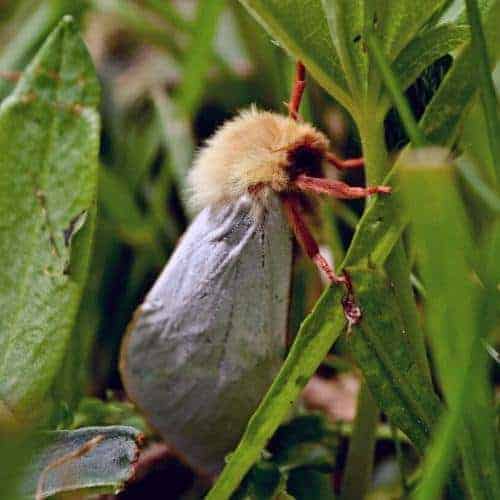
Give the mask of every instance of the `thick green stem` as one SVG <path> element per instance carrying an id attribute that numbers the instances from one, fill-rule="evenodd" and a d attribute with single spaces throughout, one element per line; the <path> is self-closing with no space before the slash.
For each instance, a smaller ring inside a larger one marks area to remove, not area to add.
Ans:
<path id="1" fill-rule="evenodd" d="M 395 246 L 388 258 L 385 265 L 388 275 L 396 290 L 398 303 L 403 316 L 408 339 L 414 351 L 418 363 L 430 384 L 430 372 L 423 333 L 420 327 L 419 317 L 411 285 L 409 268 L 405 250 L 401 240 Z M 388 171 L 388 156 L 385 143 L 383 121 L 375 112 L 366 112 L 360 122 L 360 133 L 365 161 L 367 184 L 376 185 L 381 183 Z"/>
<path id="2" fill-rule="evenodd" d="M 363 381 L 358 398 L 357 410 L 352 435 L 350 442 L 346 466 L 342 486 L 342 490 L 340 500 L 352 500 L 365 498 L 370 486 L 372 474 L 374 453 L 376 438 L 376 431 L 379 418 L 379 409 L 368 388 L 365 381 Z"/>

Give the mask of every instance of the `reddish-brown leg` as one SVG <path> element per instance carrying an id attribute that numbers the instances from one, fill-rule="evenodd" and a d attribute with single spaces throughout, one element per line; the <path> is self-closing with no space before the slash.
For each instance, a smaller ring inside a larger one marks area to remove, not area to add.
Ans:
<path id="1" fill-rule="evenodd" d="M 343 276 L 337 276 L 324 257 L 320 253 L 318 245 L 312 234 L 307 227 L 306 223 L 301 214 L 300 203 L 297 197 L 292 194 L 283 195 L 283 202 L 288 220 L 297 239 L 303 250 L 319 269 L 325 273 L 330 281 L 337 284 L 346 283 L 346 278 Z"/>
<path id="2" fill-rule="evenodd" d="M 303 191 L 307 191 L 319 194 L 326 194 L 341 199 L 353 199 L 366 197 L 377 193 L 384 194 L 389 194 L 391 191 L 391 187 L 387 186 L 371 186 L 364 188 L 350 186 L 343 182 L 334 180 L 312 177 L 305 175 L 300 175 L 293 181 L 293 185 Z"/>
<path id="3" fill-rule="evenodd" d="M 325 160 L 336 168 L 340 170 L 345 170 L 349 169 L 362 168 L 364 165 L 364 157 L 343 160 L 339 158 L 331 152 L 325 152 Z"/>
<path id="4" fill-rule="evenodd" d="M 305 76 L 305 67 L 299 60 L 296 64 L 296 70 L 294 83 L 292 89 L 290 100 L 288 104 L 289 116 L 295 120 L 299 119 L 298 118 L 298 113 L 300 105 L 306 85 Z"/>

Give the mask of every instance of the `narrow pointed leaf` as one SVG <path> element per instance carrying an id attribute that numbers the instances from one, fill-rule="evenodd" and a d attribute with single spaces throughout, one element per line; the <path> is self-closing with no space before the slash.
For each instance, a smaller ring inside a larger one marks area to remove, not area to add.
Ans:
<path id="1" fill-rule="evenodd" d="M 411 41 L 398 56 L 392 65 L 394 72 L 399 76 L 399 80 L 403 89 L 408 87 L 420 76 L 422 72 L 434 62 L 445 55 L 450 53 L 458 48 L 470 39 L 469 30 L 466 26 L 446 24 L 425 31 L 415 37 Z"/>
<path id="2" fill-rule="evenodd" d="M 409 340 L 406 335 L 403 319 L 398 307 L 395 289 L 383 271 L 375 270 L 370 271 L 355 269 L 351 271 L 357 298 L 364 316 L 348 338 L 350 349 L 363 373 L 367 383 L 381 410 L 385 412 L 393 423 L 399 427 L 412 441 L 418 450 L 422 453 L 430 439 L 431 431 L 441 411 L 441 405 L 439 399 L 426 382 L 416 361 Z"/>
<path id="3" fill-rule="evenodd" d="M 478 78 L 470 78 L 476 71 L 476 62 L 472 48 L 469 41 L 462 49 L 455 59 L 451 68 L 427 108 L 421 120 L 421 126 L 427 136 L 432 143 L 444 145 L 451 145 L 455 139 L 461 122 L 466 115 L 470 103 L 476 94 L 479 83 Z M 500 23 L 500 0 L 490 0 L 489 8 L 485 8 L 483 17 L 484 23 L 483 27 L 491 63 L 494 67 L 500 56 L 500 45 L 498 41 L 498 27 Z"/>
<path id="4" fill-rule="evenodd" d="M 500 487 L 498 464 L 496 460 L 495 419 L 487 373 L 487 354 L 481 341 L 484 325 L 483 320 L 478 314 L 482 291 L 476 284 L 472 276 L 475 253 L 472 227 L 458 188 L 456 168 L 447 160 L 448 152 L 434 148 L 410 152 L 403 160 L 401 171 L 404 198 L 413 222 L 412 227 L 418 250 L 417 259 L 427 291 L 425 304 L 426 322 L 432 344 L 437 367 L 437 372 L 449 410 L 448 425 L 455 426 L 460 422 L 460 434 L 449 435 L 445 447 L 436 441 L 433 446 L 438 448 L 446 463 L 451 463 L 457 444 L 461 451 L 465 476 L 472 498 L 493 499 Z M 424 493 L 427 487 L 438 488 L 445 479 L 446 468 L 429 469 L 425 475 Z M 428 467 L 433 467 L 431 458 Z"/>

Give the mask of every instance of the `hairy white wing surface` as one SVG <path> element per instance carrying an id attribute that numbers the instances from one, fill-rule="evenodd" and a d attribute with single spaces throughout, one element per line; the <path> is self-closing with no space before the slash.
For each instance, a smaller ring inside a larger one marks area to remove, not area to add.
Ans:
<path id="1" fill-rule="evenodd" d="M 291 237 L 278 199 L 273 195 L 267 208 L 255 207 L 247 195 L 229 206 L 205 208 L 191 224 L 161 275 L 139 309 L 122 347 L 121 372 L 128 395 L 145 413 L 151 423 L 171 446 L 192 465 L 211 474 L 218 472 L 223 467 L 225 455 L 233 449 L 239 440 L 249 418 L 266 392 L 283 361 L 291 280 Z"/>

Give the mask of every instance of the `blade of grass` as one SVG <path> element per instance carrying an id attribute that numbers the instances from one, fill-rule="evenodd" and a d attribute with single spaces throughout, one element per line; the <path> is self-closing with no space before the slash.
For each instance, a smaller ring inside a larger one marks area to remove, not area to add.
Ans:
<path id="1" fill-rule="evenodd" d="M 489 59 L 485 38 L 481 22 L 481 17 L 476 0 L 465 0 L 472 38 L 472 45 L 478 65 L 480 88 L 480 92 L 484 114 L 487 124 L 488 135 L 494 164 L 497 170 L 497 181 L 500 173 L 500 121 L 498 115 L 498 103 L 490 69 L 491 65 Z"/>
<path id="2" fill-rule="evenodd" d="M 383 79 L 387 89 L 391 96 L 393 101 L 404 124 L 411 141 L 415 147 L 419 147 L 424 146 L 427 142 L 425 136 L 419 128 L 408 103 L 401 90 L 402 87 L 396 75 L 391 69 L 389 64 L 383 53 L 382 45 L 373 31 L 366 32 L 366 43 L 370 53 Z"/>
<path id="3" fill-rule="evenodd" d="M 447 150 L 424 150 L 408 155 L 402 168 L 402 187 L 408 209 L 412 216 L 414 235 L 419 250 L 418 259 L 427 291 L 426 306 L 426 318 L 440 377 L 450 412 L 450 426 L 454 426 L 463 421 L 462 430 L 450 437 L 447 446 L 435 444 L 442 454 L 450 454 L 444 461 L 451 463 L 456 443 L 460 446 L 467 483 L 474 498 L 494 499 L 499 487 L 497 475 L 490 472 L 495 460 L 495 442 L 491 438 L 494 434 L 494 421 L 490 413 L 487 394 L 489 390 L 484 360 L 485 353 L 480 338 L 482 329 L 478 324 L 479 290 L 471 278 L 470 264 L 474 254 L 470 224 L 456 184 L 456 171 L 447 160 Z M 429 476 L 436 474 L 435 483 L 442 485 L 447 471 L 444 467 L 426 471 Z M 434 433 L 436 442 L 441 439 L 440 434 Z M 462 398 L 464 389 L 467 397 Z"/>
<path id="4" fill-rule="evenodd" d="M 460 125 L 469 110 L 469 105 L 476 94 L 479 84 L 478 78 L 475 77 L 477 69 L 477 62 L 470 43 L 466 43 L 455 57 L 453 64 L 445 76 L 436 93 L 427 107 L 420 121 L 420 125 L 425 134 L 433 143 L 451 146 L 460 130 Z M 482 18 L 484 22 L 483 28 L 491 64 L 495 65 L 500 55 L 500 45 L 498 41 L 498 28 L 500 21 L 500 0 L 485 0 L 481 5 Z"/>
<path id="5" fill-rule="evenodd" d="M 379 418 L 379 410 L 376 402 L 373 398 L 367 385 L 363 382 L 359 393 L 356 413 L 356 417 L 354 421 L 351 440 L 350 440 L 346 466 L 343 478 L 340 500 L 352 500 L 365 498 L 371 484 L 377 425 Z"/>
<path id="6" fill-rule="evenodd" d="M 205 79 L 213 59 L 213 43 L 217 28 L 219 17 L 225 5 L 225 0 L 206 0 L 198 3 L 198 7 L 196 17 L 193 28 L 193 36 L 189 50 L 183 64 L 183 75 L 182 82 L 176 96 L 177 103 L 186 115 L 189 116 L 195 111 L 201 99 L 205 86 Z"/>

